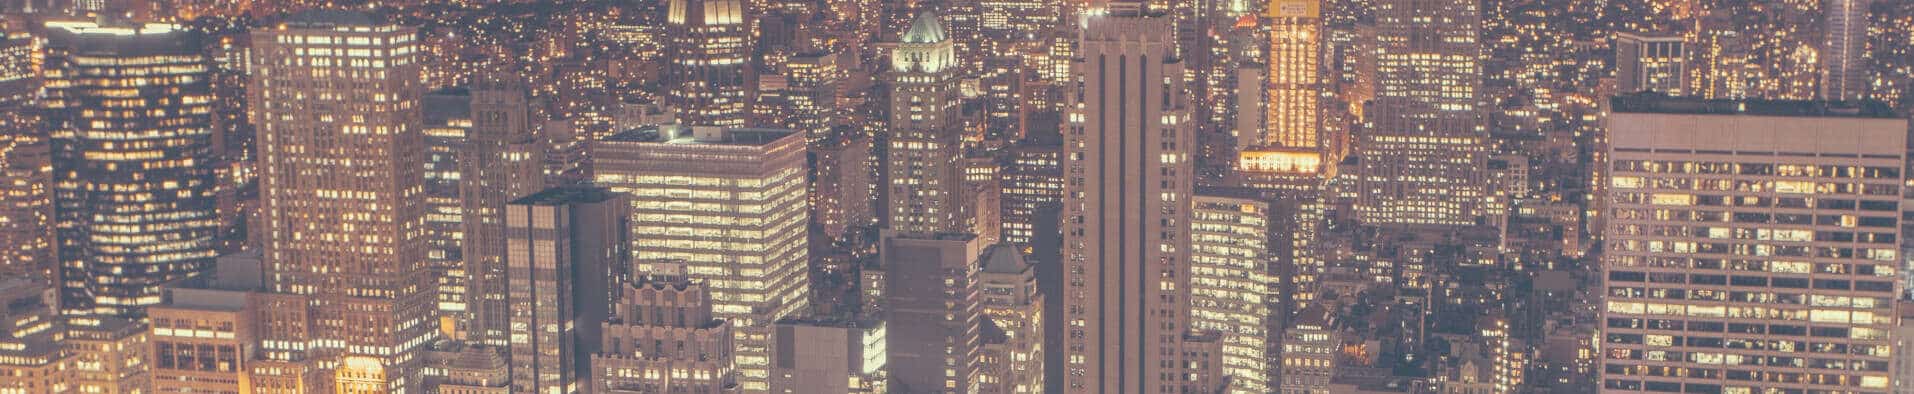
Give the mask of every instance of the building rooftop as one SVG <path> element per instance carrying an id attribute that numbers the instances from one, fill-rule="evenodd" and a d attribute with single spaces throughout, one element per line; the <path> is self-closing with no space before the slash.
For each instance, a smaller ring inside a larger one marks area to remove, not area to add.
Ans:
<path id="1" fill-rule="evenodd" d="M 50 21 L 45 23 L 48 46 L 62 48 L 81 55 L 141 56 L 158 55 L 199 55 L 199 42 L 197 35 L 188 33 L 177 25 L 157 23 L 136 24 L 128 23 L 124 24 L 62 21 Z"/>
<path id="2" fill-rule="evenodd" d="M 554 187 L 511 201 L 510 205 L 523 205 L 546 206 L 564 205 L 576 203 L 593 203 L 604 202 L 617 196 L 609 188 L 584 185 L 567 185 Z"/>
<path id="3" fill-rule="evenodd" d="M 1000 243 L 989 246 L 983 253 L 983 259 L 982 269 L 987 272 L 998 273 L 1022 273 L 1030 266 L 1022 253 L 1014 246 Z"/>
<path id="4" fill-rule="evenodd" d="M 1804 117 L 1897 118 L 1886 104 L 1875 101 L 1846 102 L 1842 101 L 1768 100 L 1753 99 L 1747 100 L 1711 100 L 1689 97 L 1674 97 L 1652 92 L 1614 96 L 1611 100 L 1612 112 L 1618 113 L 1681 114 L 1704 115 L 1738 115 Z"/>
<path id="5" fill-rule="evenodd" d="M 354 11 L 326 9 L 312 9 L 290 15 L 284 21 L 287 26 L 297 28 L 326 28 L 346 26 L 369 27 L 382 25 L 375 17 L 366 13 Z"/>
<path id="6" fill-rule="evenodd" d="M 786 129 L 738 128 L 724 128 L 704 126 L 661 125 L 663 126 L 646 126 L 628 130 L 604 137 L 601 141 L 614 142 L 627 142 L 699 145 L 733 145 L 754 146 L 767 145 L 798 132 Z"/>

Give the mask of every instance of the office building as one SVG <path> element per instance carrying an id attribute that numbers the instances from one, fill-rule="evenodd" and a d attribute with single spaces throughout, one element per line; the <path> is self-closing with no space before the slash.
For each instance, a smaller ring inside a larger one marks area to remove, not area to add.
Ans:
<path id="1" fill-rule="evenodd" d="M 1338 365 L 1337 355 L 1341 344 L 1340 329 L 1335 308 L 1322 303 L 1313 303 L 1297 311 L 1293 325 L 1285 329 L 1281 351 L 1281 381 L 1275 384 L 1275 392 L 1283 394 L 1330 394 L 1330 386 Z"/>
<path id="2" fill-rule="evenodd" d="M 456 341 L 440 341 L 431 349 L 425 352 L 424 380 L 422 385 L 428 393 L 458 394 L 506 394 L 511 392 L 511 366 L 501 348 L 481 344 Z"/>
<path id="3" fill-rule="evenodd" d="M 434 285 L 438 329 L 450 339 L 466 339 L 470 323 L 468 298 L 468 284 L 463 255 L 465 235 L 464 216 L 459 163 L 467 143 L 466 139 L 471 130 L 470 93 L 463 89 L 445 89 L 426 94 L 423 98 L 423 127 L 427 148 L 425 168 L 425 186 L 427 263 Z"/>
<path id="4" fill-rule="evenodd" d="M 1675 96 L 1682 96 L 1687 92 L 1688 60 L 1693 54 L 1688 53 L 1687 39 L 1679 35 L 1661 35 L 1626 33 L 1617 33 L 1614 40 L 1616 71 L 1616 91 L 1626 93 L 1653 91 Z"/>
<path id="5" fill-rule="evenodd" d="M 891 389 L 906 392 L 931 392 L 964 393 L 972 391 L 978 380 L 980 314 L 978 293 L 981 268 L 981 254 L 985 242 L 974 235 L 963 233 L 922 234 L 886 232 L 878 248 L 885 275 L 887 293 L 883 300 L 889 336 L 886 340 L 888 359 L 886 363 L 893 379 Z"/>
<path id="6" fill-rule="evenodd" d="M 770 392 L 780 394 L 835 394 L 839 393 L 864 394 L 895 392 L 889 389 L 889 375 L 886 368 L 887 352 L 886 340 L 887 332 L 883 321 L 830 319 L 820 320 L 786 319 L 774 324 Z"/>
<path id="7" fill-rule="evenodd" d="M 150 392 L 152 384 L 151 368 L 154 363 L 150 352 L 148 326 L 141 322 L 115 316 L 83 316 L 64 319 L 65 339 L 61 342 L 71 358 L 67 367 L 67 383 L 75 392 L 113 394 L 136 394 Z"/>
<path id="8" fill-rule="evenodd" d="M 1269 48 L 1267 80 L 1268 85 L 1264 99 L 1266 110 L 1264 134 L 1254 145 L 1314 151 L 1321 148 L 1322 111 L 1323 71 L 1320 63 L 1324 60 L 1321 9 L 1321 0 L 1279 0 L 1272 3 L 1269 12 Z"/>
<path id="9" fill-rule="evenodd" d="M 893 54 L 887 78 L 891 85 L 890 106 L 885 163 L 888 228 L 901 232 L 930 233 L 967 230 L 960 200 L 962 192 L 959 160 L 961 151 L 961 120 L 957 119 L 960 100 L 956 44 L 946 33 L 936 13 L 926 12 L 915 17 Z"/>
<path id="10" fill-rule="evenodd" d="M 1060 207 L 1064 190 L 1062 168 L 1062 138 L 1057 132 L 1038 132 L 1006 149 L 1005 162 L 1000 177 L 1002 183 L 1000 199 L 1001 243 L 1029 246 L 1037 235 L 1040 216 L 1048 214 L 1054 216 Z M 1049 118 L 1054 122 L 1056 118 L 1053 113 Z"/>
<path id="11" fill-rule="evenodd" d="M 209 62 L 186 32 L 161 24 L 126 26 L 55 22 L 47 24 L 49 35 L 44 97 L 40 102 L 50 132 L 53 170 L 53 199 L 59 246 L 62 313 L 73 315 L 108 315 L 139 318 L 145 306 L 161 303 L 162 284 L 200 275 L 212 267 L 219 225 L 213 163 L 215 159 Z"/>
<path id="12" fill-rule="evenodd" d="M 52 161 L 50 141 L 41 124 L 40 116 L 21 106 L 0 105 L 0 276 L 17 277 L 34 277 L 50 283 L 55 276 L 55 231 L 52 199 Z"/>
<path id="13" fill-rule="evenodd" d="M 644 262 L 659 260 L 682 261 L 687 278 L 709 285 L 715 316 L 732 323 L 739 385 L 744 392 L 763 392 L 766 388 L 770 324 L 782 318 L 796 316 L 809 307 L 809 283 L 804 134 L 788 130 L 740 129 L 668 126 L 627 131 L 598 141 L 594 149 L 597 183 L 631 196 L 632 216 L 630 231 L 635 260 L 640 262 L 632 272 L 651 272 L 657 269 Z"/>
<path id="14" fill-rule="evenodd" d="M 1183 91 L 1182 65 L 1174 55 L 1175 39 L 1169 17 L 1150 14 L 1137 3 L 1113 3 L 1087 18 L 1073 75 L 1078 82 L 1066 96 L 1070 102 L 1064 134 L 1063 266 L 1064 270 L 1065 393 L 1167 393 L 1184 391 L 1182 342 L 1188 322 L 1189 221 L 1193 186 L 1192 150 L 1195 145 L 1189 98 Z"/>
<path id="15" fill-rule="evenodd" d="M 683 124 L 728 127 L 744 127 L 750 114 L 748 88 L 753 79 L 751 61 L 756 38 L 752 35 L 755 14 L 746 9 L 751 3 L 744 0 L 669 0 L 666 7 L 665 46 L 665 72 L 661 79 L 667 91 L 665 104 L 680 111 L 678 118 Z"/>
<path id="16" fill-rule="evenodd" d="M 1869 75 L 1869 60 L 1867 55 L 1869 36 L 1869 16 L 1872 0 L 1823 0 L 1821 4 L 1823 40 L 1818 57 L 1822 71 L 1820 98 L 1826 100 L 1848 101 L 1864 99 L 1867 95 L 1869 82 L 1873 77 Z"/>
<path id="17" fill-rule="evenodd" d="M 612 300 L 610 282 L 625 271 L 629 245 L 626 227 L 630 206 L 623 196 L 601 187 L 569 186 L 550 188 L 515 200 L 505 205 L 502 238 L 506 248 L 505 271 L 509 327 L 519 327 L 509 339 L 513 392 L 574 393 L 591 391 L 579 382 L 589 381 L 589 357 L 600 338 L 597 323 L 605 320 Z"/>
<path id="18" fill-rule="evenodd" d="M 1797 101 L 1709 101 L 1643 95 L 1615 97 L 1609 121 L 1610 188 L 1603 268 L 1602 390 L 1607 391 L 1887 391 L 1891 385 L 1894 360 L 1895 299 L 1905 287 L 1900 271 L 1900 210 L 1907 122 L 1880 105 Z"/>
<path id="19" fill-rule="evenodd" d="M 245 291 L 191 288 L 169 288 L 167 303 L 149 307 L 151 369 L 154 393 L 214 392 L 245 392 L 252 388 L 245 385 L 248 368 L 259 350 L 256 323 L 256 308 Z"/>
<path id="20" fill-rule="evenodd" d="M 618 393 L 725 393 L 736 389 L 736 372 L 733 366 L 733 333 L 729 322 L 713 317 L 711 297 L 706 286 L 679 277 L 648 276 L 634 279 L 633 283 L 621 285 L 619 300 L 613 305 L 609 319 L 602 324 L 604 336 L 599 352 L 591 358 L 593 392 Z"/>
<path id="21" fill-rule="evenodd" d="M 247 105 L 258 133 L 264 268 L 268 292 L 302 296 L 310 319 L 309 342 L 288 347 L 286 360 L 312 359 L 311 370 L 289 367 L 261 371 L 290 377 L 270 384 L 295 385 L 307 373 L 319 375 L 321 387 L 358 387 L 387 391 L 417 390 L 419 351 L 436 339 L 434 289 L 426 264 L 424 167 L 426 148 L 421 122 L 418 42 L 413 28 L 377 21 L 370 15 L 340 11 L 308 11 L 288 17 L 282 24 L 252 31 L 253 72 Z"/>
<path id="22" fill-rule="evenodd" d="M 1048 349 L 1044 347 L 1044 294 L 1039 291 L 1036 265 L 1027 260 L 1017 247 L 1005 244 L 996 244 L 985 248 L 982 258 L 979 291 L 980 311 L 986 319 L 981 330 L 982 354 L 979 370 L 980 393 L 1040 393 L 1044 391 L 1046 372 L 1044 363 Z"/>
<path id="23" fill-rule="evenodd" d="M 26 104 L 39 87 L 38 72 L 35 63 L 35 52 L 40 46 L 33 36 L 22 29 L 14 29 L 0 28 L 0 93 L 0 107 L 8 107 Z"/>
<path id="24" fill-rule="evenodd" d="M 465 326 L 469 339 L 500 347 L 509 346 L 511 312 L 505 297 L 514 289 L 507 286 L 507 252 L 504 215 L 507 202 L 539 192 L 546 184 L 543 168 L 547 141 L 531 127 L 529 90 L 526 86 L 505 76 L 493 76 L 474 83 L 470 90 L 471 125 L 459 153 L 459 189 L 463 237 L 461 257 L 470 321 Z"/>
<path id="25" fill-rule="evenodd" d="M 68 354 L 59 342 L 63 338 L 55 305 L 46 301 L 49 287 L 23 278 L 0 278 L 0 376 L 10 377 L 0 381 L 0 390 L 27 393 L 63 392 L 71 389 L 67 368 Z"/>
<path id="26" fill-rule="evenodd" d="M 1278 339 L 1270 334 L 1270 327 L 1280 327 L 1280 286 L 1270 243 L 1272 239 L 1271 216 L 1276 214 L 1267 203 L 1250 196 L 1223 190 L 1199 190 L 1193 201 L 1189 290 L 1191 330 L 1218 334 L 1220 340 L 1222 373 L 1228 377 L 1230 392 L 1271 392 L 1271 384 L 1279 375 L 1274 360 Z"/>
<path id="27" fill-rule="evenodd" d="M 811 143 L 811 214 L 814 222 L 821 226 L 824 233 L 829 239 L 839 239 L 852 227 L 866 227 L 875 223 L 877 217 L 872 196 L 872 166 L 877 164 L 871 160 L 871 138 L 855 132 L 833 132 L 829 135 Z"/>
<path id="28" fill-rule="evenodd" d="M 1481 107 L 1482 47 L 1477 38 L 1482 28 L 1479 2 L 1471 0 L 1384 0 L 1376 3 L 1377 33 L 1376 97 L 1371 104 L 1366 133 L 1360 134 L 1356 211 L 1359 222 L 1372 225 L 1473 225 L 1484 213 L 1489 198 L 1484 173 L 1488 146 L 1485 109 Z"/>

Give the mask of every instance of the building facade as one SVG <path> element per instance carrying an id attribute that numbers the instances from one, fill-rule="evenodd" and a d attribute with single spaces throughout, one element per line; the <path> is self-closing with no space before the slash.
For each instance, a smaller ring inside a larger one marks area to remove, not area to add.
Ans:
<path id="1" fill-rule="evenodd" d="M 1114 3 L 1086 21 L 1073 78 L 1080 82 L 1066 96 L 1071 103 L 1064 135 L 1063 265 L 1064 271 L 1065 393 L 1169 393 L 1182 391 L 1182 343 L 1188 320 L 1188 304 L 1189 222 L 1193 183 L 1193 124 L 1189 97 L 1183 92 L 1182 65 L 1175 59 L 1173 26 L 1167 16 L 1150 14 L 1136 3 Z"/>
<path id="2" fill-rule="evenodd" d="M 60 255 L 61 311 L 71 315 L 110 315 L 138 318 L 146 306 L 160 303 L 162 284 L 199 275 L 212 267 L 219 227 L 214 168 L 214 135 L 208 60 L 186 33 L 167 25 L 114 26 L 89 23 L 50 23 L 45 98 L 40 101 L 51 134 L 54 208 Z"/>
<path id="3" fill-rule="evenodd" d="M 512 201 L 504 207 L 502 239 L 506 247 L 505 271 L 509 327 L 525 327 L 508 338 L 513 391 L 540 393 L 574 393 L 591 391 L 580 384 L 589 380 L 589 357 L 599 340 L 599 322 L 605 321 L 612 298 L 610 283 L 627 268 L 629 204 L 623 196 L 601 187 L 570 186 L 550 188 Z"/>
<path id="4" fill-rule="evenodd" d="M 1479 2 L 1468 0 L 1384 0 L 1376 3 L 1377 34 L 1376 97 L 1369 108 L 1367 130 L 1358 140 L 1359 176 L 1356 211 L 1361 223 L 1375 225 L 1472 225 L 1484 214 L 1490 196 L 1485 177 L 1488 146 L 1485 109 L 1479 103 L 1483 72 L 1481 44 L 1477 41 L 1482 26 Z"/>
<path id="5" fill-rule="evenodd" d="M 749 82 L 754 80 L 751 63 L 754 45 L 753 27 L 756 14 L 747 8 L 757 3 L 741 0 L 671 0 L 666 4 L 665 57 L 668 61 L 662 80 L 667 90 L 666 104 L 680 111 L 679 120 L 687 125 L 729 127 L 745 127 L 750 111 Z"/>
<path id="6" fill-rule="evenodd" d="M 312 323 L 307 344 L 285 344 L 291 359 L 310 358 L 324 384 L 343 378 L 336 386 L 396 391 L 417 390 L 419 354 L 437 336 L 433 285 L 426 265 L 424 168 L 426 148 L 422 127 L 417 30 L 378 20 L 369 15 L 342 11 L 310 11 L 294 15 L 278 26 L 252 31 L 253 64 L 248 106 L 258 133 L 264 268 L 268 292 L 303 296 Z"/>
<path id="7" fill-rule="evenodd" d="M 809 307 L 809 287 L 805 154 L 804 135 L 790 130 L 694 128 L 672 126 L 628 131 L 597 141 L 595 162 L 597 183 L 631 196 L 632 216 L 630 226 L 636 273 L 656 270 L 646 261 L 682 261 L 687 278 L 710 285 L 714 315 L 733 324 L 740 389 L 747 393 L 767 391 L 769 331 L 772 323 L 782 318 L 795 316 Z"/>
<path id="8" fill-rule="evenodd" d="M 1830 103 L 1797 101 L 1707 101 L 1635 96 L 1615 98 L 1609 120 L 1610 187 L 1603 267 L 1605 296 L 1601 378 L 1603 391 L 1695 391 L 1842 390 L 1887 391 L 1892 383 L 1895 300 L 1905 285 L 1898 276 L 1901 195 L 1907 122 L 1876 106 L 1840 107 Z"/>
<path id="9" fill-rule="evenodd" d="M 947 35 L 937 14 L 926 12 L 916 17 L 892 56 L 887 79 L 891 84 L 890 106 L 885 163 L 888 228 L 901 232 L 930 233 L 968 230 L 963 217 L 960 159 L 961 132 L 958 107 L 961 102 L 958 89 L 960 66 L 956 58 L 956 43 Z"/>

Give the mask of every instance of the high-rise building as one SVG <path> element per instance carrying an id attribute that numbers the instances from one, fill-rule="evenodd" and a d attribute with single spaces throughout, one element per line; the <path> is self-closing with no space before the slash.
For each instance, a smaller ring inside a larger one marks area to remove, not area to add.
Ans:
<path id="1" fill-rule="evenodd" d="M 626 131 L 598 141 L 594 149 L 597 183 L 631 196 L 632 214 L 630 229 L 637 273 L 657 270 L 647 261 L 682 261 L 687 278 L 709 285 L 716 317 L 732 322 L 740 389 L 745 392 L 765 392 L 771 324 L 779 319 L 795 316 L 809 307 L 809 285 L 804 135 L 790 130 L 744 129 L 669 126 Z"/>
<path id="2" fill-rule="evenodd" d="M 1821 6 L 1823 14 L 1822 32 L 1824 36 L 1818 57 L 1822 73 L 1820 98 L 1827 100 L 1858 100 L 1866 97 L 1870 79 L 1867 55 L 1869 37 L 1869 13 L 1872 0 L 1823 0 Z"/>
<path id="3" fill-rule="evenodd" d="M 459 162 L 467 144 L 466 139 L 471 130 L 470 92 L 463 89 L 445 89 L 426 94 L 422 99 L 427 158 L 425 165 L 427 264 L 434 282 L 439 329 L 453 339 L 468 339 L 470 308 L 467 295 L 469 288 L 462 250 L 465 238 L 464 215 Z"/>
<path id="4" fill-rule="evenodd" d="M 1093 10 L 1085 22 L 1071 91 L 1066 93 L 1069 123 L 1064 132 L 1063 173 L 1065 177 L 1063 241 L 1065 353 L 1065 393 L 1182 393 L 1184 380 L 1181 344 L 1188 324 L 1189 221 L 1193 187 L 1191 102 L 1184 89 L 1182 65 L 1174 55 L 1175 38 L 1169 17 L 1147 12 L 1137 3 L 1112 3 L 1103 10 Z"/>
<path id="5" fill-rule="evenodd" d="M 751 3 L 744 0 L 668 0 L 666 17 L 665 70 L 662 80 L 666 90 L 667 104 L 681 112 L 678 120 L 689 125 L 732 127 L 744 127 L 750 113 L 748 89 L 751 79 L 751 60 L 755 39 L 752 35 L 754 13 L 746 9 Z"/>
<path id="6" fill-rule="evenodd" d="M 512 289 L 508 287 L 506 260 L 508 251 L 504 214 L 507 202 L 538 192 L 546 185 L 543 169 L 546 141 L 531 127 L 529 90 L 524 84 L 502 76 L 495 76 L 474 83 L 470 90 L 471 124 L 458 158 L 462 229 L 461 253 L 463 278 L 458 279 L 468 287 L 465 293 L 470 320 L 464 325 L 469 339 L 500 347 L 509 346 L 511 313 L 506 298 Z"/>
<path id="7" fill-rule="evenodd" d="M 1046 212 L 1053 215 L 1063 199 L 1062 148 L 1062 137 L 1056 132 L 1038 132 L 1007 148 L 1005 162 L 1000 178 L 1002 183 L 1000 200 L 1001 242 L 1026 246 L 1031 244 L 1036 236 L 1038 217 Z M 1049 118 L 1054 122 L 1056 118 L 1053 113 Z"/>
<path id="8" fill-rule="evenodd" d="M 1271 384 L 1279 375 L 1275 364 L 1278 338 L 1270 334 L 1270 327 L 1280 327 L 1280 283 L 1273 266 L 1276 262 L 1271 253 L 1272 229 L 1270 204 L 1248 196 L 1239 196 L 1227 191 L 1203 190 L 1193 198 L 1189 292 L 1191 306 L 1189 326 L 1193 330 L 1219 334 L 1223 372 L 1229 378 L 1229 391 L 1255 393 L 1272 391 Z"/>
<path id="9" fill-rule="evenodd" d="M 1264 98 L 1267 110 L 1265 133 L 1257 143 L 1262 146 L 1309 150 L 1317 150 L 1323 145 L 1319 133 L 1322 126 L 1322 106 L 1320 102 L 1323 90 L 1323 35 L 1320 0 L 1281 0 L 1272 2 L 1269 12 L 1269 48 L 1267 80 L 1268 86 Z"/>
<path id="10" fill-rule="evenodd" d="M 1617 33 L 1614 40 L 1616 71 L 1616 91 L 1626 93 L 1652 91 L 1680 97 L 1687 91 L 1688 60 L 1692 54 L 1688 53 L 1686 37 L 1678 35 L 1660 35 Z"/>
<path id="11" fill-rule="evenodd" d="M 812 162 L 811 213 L 813 220 L 820 226 L 827 237 L 836 239 L 842 236 L 852 227 L 870 226 L 877 219 L 872 196 L 872 180 L 871 139 L 867 136 L 853 132 L 833 132 L 824 138 L 811 143 Z"/>
<path id="12" fill-rule="evenodd" d="M 1708 101 L 1650 96 L 1625 96 L 1614 98 L 1608 122 L 1610 182 L 1603 268 L 1602 390 L 1607 391 L 1698 391 L 1723 392 L 1888 390 L 1893 378 L 1895 300 L 1901 289 L 1900 211 L 1907 122 L 1877 103 L 1847 104 L 1799 101 Z"/>
<path id="13" fill-rule="evenodd" d="M 983 349 L 980 364 L 980 393 L 1042 393 L 1045 386 L 1045 353 L 1050 350 L 1044 347 L 1044 295 L 1039 291 L 1036 265 L 1026 259 L 1017 247 L 1005 243 L 988 246 L 983 252 L 979 291 L 980 311 L 987 319 L 980 335 Z"/>
<path id="14" fill-rule="evenodd" d="M 35 53 L 39 46 L 34 37 L 23 29 L 12 29 L 0 28 L 0 93 L 0 108 L 25 104 L 38 90 L 38 71 L 35 64 Z"/>
<path id="15" fill-rule="evenodd" d="M 962 393 L 971 392 L 978 381 L 980 313 L 978 293 L 981 257 L 984 241 L 973 235 L 965 233 L 916 234 L 887 232 L 878 247 L 885 274 L 887 292 L 883 301 L 886 315 L 888 367 L 894 384 L 891 388 L 903 392 L 929 392 Z"/>
<path id="16" fill-rule="evenodd" d="M 426 265 L 424 168 L 426 148 L 422 129 L 417 30 L 377 20 L 367 14 L 339 11 L 308 11 L 288 17 L 282 24 L 252 31 L 253 64 L 248 106 L 258 134 L 264 269 L 269 292 L 303 296 L 312 323 L 305 346 L 290 346 L 288 359 L 314 359 L 321 387 L 355 387 L 394 391 L 414 391 L 419 381 L 417 352 L 436 338 L 432 282 Z"/>
<path id="17" fill-rule="evenodd" d="M 961 175 L 958 162 L 961 150 L 959 119 L 958 65 L 954 40 L 948 37 L 936 13 L 926 12 L 917 16 L 903 36 L 894 53 L 887 77 L 891 84 L 890 105 L 885 163 L 887 184 L 888 228 L 903 232 L 930 233 L 966 230 L 960 211 Z"/>
<path id="18" fill-rule="evenodd" d="M 60 308 L 64 314 L 140 316 L 145 306 L 161 303 L 162 284 L 202 274 L 212 267 L 219 227 L 215 190 L 214 149 L 209 62 L 186 32 L 161 24 L 129 26 L 50 22 L 45 96 L 40 102 L 51 132 L 53 173 L 53 199 L 58 235 L 62 295 Z"/>
<path id="19" fill-rule="evenodd" d="M 49 139 L 37 114 L 22 106 L 0 104 L 0 276 L 36 278 L 50 284 L 55 277 L 55 231 L 52 199 L 52 163 Z"/>
<path id="20" fill-rule="evenodd" d="M 598 353 L 591 357 L 593 388 L 586 392 L 627 393 L 651 393 L 658 392 L 718 394 L 736 389 L 736 372 L 733 366 L 732 328 L 728 322 L 713 317 L 711 298 L 706 286 L 680 278 L 671 278 L 655 273 L 632 273 L 645 276 L 620 286 L 620 295 L 603 325 L 603 339 Z"/>
<path id="21" fill-rule="evenodd" d="M 597 323 L 605 321 L 611 301 L 611 280 L 627 269 L 628 241 L 626 226 L 630 207 L 624 197 L 602 187 L 564 186 L 547 189 L 512 201 L 505 206 L 501 241 L 506 245 L 505 274 L 510 327 L 516 327 L 508 341 L 514 392 L 549 393 L 573 393 L 594 391 L 578 385 L 590 378 L 587 365 L 600 337 Z"/>
<path id="22" fill-rule="evenodd" d="M 1489 196 L 1484 177 L 1488 144 L 1480 93 L 1483 73 L 1479 2 L 1471 0 L 1385 0 L 1376 2 L 1378 41 L 1376 94 L 1366 131 L 1358 142 L 1357 217 L 1362 223 L 1380 225 L 1470 225 L 1483 215 Z"/>

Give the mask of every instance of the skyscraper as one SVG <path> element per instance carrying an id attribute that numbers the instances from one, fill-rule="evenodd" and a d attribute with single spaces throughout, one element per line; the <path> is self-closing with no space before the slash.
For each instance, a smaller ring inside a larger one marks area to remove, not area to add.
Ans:
<path id="1" fill-rule="evenodd" d="M 960 103 L 955 43 L 946 33 L 935 13 L 925 12 L 916 16 L 892 55 L 887 80 L 891 83 L 889 131 L 886 151 L 888 218 L 889 229 L 904 232 L 929 233 L 967 230 L 960 213 L 961 177 L 959 165 L 960 133 L 957 109 Z"/>
<path id="2" fill-rule="evenodd" d="M 45 96 L 41 102 L 52 135 L 53 198 L 59 237 L 62 293 L 60 310 L 65 314 L 140 316 L 145 306 L 161 303 L 162 284 L 202 274 L 212 266 L 218 223 L 215 187 L 211 92 L 207 60 L 195 43 L 170 25 L 104 26 L 95 23 L 48 23 L 50 34 Z"/>
<path id="3" fill-rule="evenodd" d="M 1907 123 L 1878 104 L 1848 106 L 1802 101 L 1708 101 L 1640 96 L 1615 98 L 1609 120 L 1610 184 L 1602 288 L 1606 289 L 1603 312 L 1601 385 L 1604 391 L 1698 391 L 1723 392 L 1888 390 L 1892 378 L 1895 301 L 1901 290 L 1900 208 Z"/>
<path id="4" fill-rule="evenodd" d="M 1377 2 L 1377 92 L 1367 130 L 1358 141 L 1359 169 L 1357 216 L 1362 223 L 1380 225 L 1469 225 L 1483 214 L 1488 192 L 1484 177 L 1488 145 L 1484 111 L 1479 98 L 1482 75 L 1479 4 L 1472 0 L 1385 0 Z"/>
<path id="5" fill-rule="evenodd" d="M 1281 0 L 1272 2 L 1270 10 L 1269 47 L 1266 101 L 1267 112 L 1265 133 L 1258 142 L 1263 146 L 1310 150 L 1319 149 L 1322 145 L 1318 133 L 1322 126 L 1320 98 L 1323 90 L 1321 62 L 1324 57 L 1320 0 Z"/>
<path id="6" fill-rule="evenodd" d="M 681 113 L 678 120 L 688 125 L 730 127 L 744 127 L 749 116 L 749 87 L 754 38 L 751 33 L 754 14 L 747 9 L 750 3 L 743 0 L 668 0 L 666 22 L 666 69 L 662 79 L 667 90 L 666 103 Z"/>
<path id="7" fill-rule="evenodd" d="M 263 248 L 268 291 L 305 296 L 311 316 L 310 344 L 293 351 L 316 360 L 321 369 L 336 369 L 337 386 L 376 387 L 389 391 L 410 389 L 418 383 L 416 352 L 435 338 L 432 283 L 425 265 L 423 172 L 426 148 L 421 123 L 418 48 L 415 29 L 378 21 L 366 14 L 338 11 L 308 11 L 290 17 L 280 25 L 252 31 L 254 57 L 248 107 L 259 134 Z"/>
<path id="8" fill-rule="evenodd" d="M 1614 41 L 1616 68 L 1616 91 L 1624 93 L 1653 91 L 1675 96 L 1685 95 L 1689 70 L 1686 65 L 1691 54 L 1687 50 L 1686 38 L 1676 35 L 1650 35 L 1626 33 L 1617 33 Z"/>
<path id="9" fill-rule="evenodd" d="M 631 195 L 632 217 L 630 228 L 637 272 L 655 271 L 649 261 L 681 261 L 688 278 L 709 284 L 715 316 L 733 323 L 740 390 L 753 393 L 767 390 L 769 333 L 772 322 L 797 315 L 808 308 L 809 279 L 804 134 L 788 130 L 664 126 L 627 131 L 596 141 L 594 164 L 597 183 Z"/>
<path id="10" fill-rule="evenodd" d="M 1036 265 L 1026 259 L 1016 246 L 1001 243 L 987 247 L 982 253 L 979 296 L 980 311 L 987 319 L 981 338 L 983 353 L 980 363 L 980 375 L 983 381 L 981 392 L 994 393 L 1043 393 L 1046 372 L 1045 363 L 1045 347 L 1044 294 L 1040 292 Z"/>
<path id="11" fill-rule="evenodd" d="M 1268 203 L 1227 190 L 1204 190 L 1194 197 L 1191 235 L 1190 290 L 1191 309 L 1189 326 L 1194 330 L 1217 333 L 1221 339 L 1223 373 L 1229 377 L 1230 392 L 1264 393 L 1273 391 L 1271 383 L 1279 376 L 1276 364 L 1279 338 L 1271 334 L 1271 327 L 1280 327 L 1280 284 L 1272 265 L 1277 264 L 1271 252 L 1271 216 L 1275 214 Z"/>
<path id="12" fill-rule="evenodd" d="M 982 251 L 985 241 L 973 235 L 964 233 L 910 234 L 903 236 L 887 232 L 878 247 L 884 267 L 887 293 L 884 298 L 887 333 L 887 365 L 893 376 L 893 389 L 902 392 L 967 393 L 976 389 L 980 346 L 979 339 L 981 319 L 979 293 Z"/>
<path id="13" fill-rule="evenodd" d="M 1823 13 L 1822 32 L 1824 36 L 1820 53 L 1822 76 L 1820 98 L 1827 100 L 1859 100 L 1867 95 L 1869 78 L 1867 54 L 1870 0 L 1823 0 L 1821 5 Z"/>
<path id="14" fill-rule="evenodd" d="M 610 280 L 626 269 L 628 204 L 622 196 L 602 187 L 570 186 L 549 189 L 511 201 L 504 209 L 501 238 L 506 247 L 505 275 L 510 327 L 514 327 L 509 343 L 513 391 L 528 393 L 572 393 L 596 391 L 579 385 L 581 381 L 590 381 L 589 359 L 600 339 L 600 323 L 608 318 L 608 306 L 612 303 Z"/>
<path id="15" fill-rule="evenodd" d="M 505 205 L 510 201 L 538 192 L 545 184 L 543 165 L 547 141 L 532 128 L 527 87 L 503 75 L 476 82 L 470 90 L 471 125 L 458 159 L 462 225 L 464 237 L 462 244 L 463 273 L 470 321 L 466 323 L 469 338 L 494 346 L 506 346 L 511 331 L 505 297 L 508 293 L 506 269 L 507 247 L 503 233 Z"/>
<path id="16" fill-rule="evenodd" d="M 1183 91 L 1182 65 L 1174 55 L 1175 38 L 1169 17 L 1147 13 L 1137 3 L 1113 3 L 1087 17 L 1072 78 L 1078 81 L 1067 95 L 1069 124 L 1064 132 L 1064 266 L 1065 391 L 1072 393 L 1171 393 L 1183 390 L 1182 344 L 1188 319 L 1187 279 L 1189 255 L 1189 220 L 1193 183 L 1191 155 L 1194 142 L 1189 99 Z"/>
<path id="17" fill-rule="evenodd" d="M 42 126 L 39 115 L 17 104 L 0 104 L 0 276 L 31 276 L 50 282 L 55 277 L 54 216 L 52 201 L 52 164 L 49 138 Z"/>

